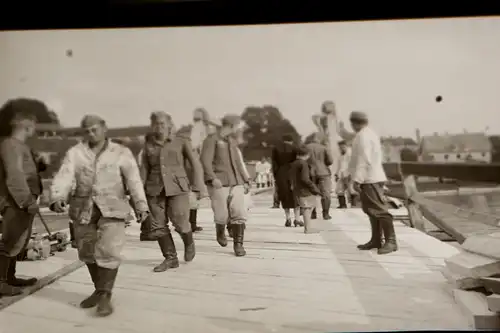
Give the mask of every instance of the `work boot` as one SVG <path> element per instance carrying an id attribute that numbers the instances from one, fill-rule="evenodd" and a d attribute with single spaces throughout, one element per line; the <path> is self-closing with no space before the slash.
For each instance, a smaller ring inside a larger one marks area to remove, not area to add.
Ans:
<path id="1" fill-rule="evenodd" d="M 14 296 L 22 294 L 22 288 L 14 286 L 8 285 L 8 274 L 11 260 L 11 258 L 4 256 L 0 256 L 0 296 Z"/>
<path id="2" fill-rule="evenodd" d="M 171 233 L 168 234 L 158 239 L 158 243 L 160 247 L 162 253 L 164 257 L 164 261 L 157 266 L 152 270 L 155 272 L 163 272 L 169 269 L 179 268 L 179 263 L 175 246 Z"/>
<path id="3" fill-rule="evenodd" d="M 345 209 L 347 208 L 346 199 L 345 195 L 338 195 L 337 199 L 338 197 L 339 206 L 336 208 L 341 209 Z M 352 207 L 352 204 L 351 205 Z"/>
<path id="4" fill-rule="evenodd" d="M 198 226 L 197 225 L 197 210 L 195 209 L 191 209 L 189 215 L 189 219 L 191 226 L 192 233 L 193 232 L 199 232 L 203 230 L 203 228 Z"/>
<path id="5" fill-rule="evenodd" d="M 292 225 L 291 219 L 286 219 L 285 223 L 285 227 L 291 227 Z"/>
<path id="6" fill-rule="evenodd" d="M 386 220 L 388 221 L 384 221 L 381 225 L 385 241 L 382 247 L 379 248 L 377 252 L 378 254 L 382 255 L 397 251 L 398 249 L 396 238 L 393 221 L 391 220 Z"/>
<path id="7" fill-rule="evenodd" d="M 295 228 L 296 227 L 302 227 L 304 226 L 304 222 L 303 222 L 299 220 L 294 220 L 293 224 Z"/>
<path id="8" fill-rule="evenodd" d="M 217 241 L 221 247 L 226 247 L 228 243 L 225 232 L 226 227 L 222 224 L 216 224 L 216 237 Z"/>
<path id="9" fill-rule="evenodd" d="M 98 305 L 100 294 L 99 296 L 99 291 L 97 290 L 99 277 L 98 276 L 98 268 L 97 264 L 93 263 L 91 264 L 87 264 L 87 267 L 94 285 L 95 289 L 95 290 L 90 296 L 85 299 L 80 303 L 80 307 L 85 309 L 94 307 Z"/>
<path id="10" fill-rule="evenodd" d="M 322 198 L 321 200 L 323 220 L 330 220 L 331 218 L 331 216 L 329 214 L 330 207 L 331 205 L 331 201 L 330 197 L 326 197 L 328 198 Z"/>
<path id="11" fill-rule="evenodd" d="M 234 252 L 237 257 L 245 256 L 246 252 L 243 246 L 244 236 L 245 225 L 243 224 L 233 224 L 232 228 L 233 230 L 233 246 Z"/>
<path id="12" fill-rule="evenodd" d="M 228 232 L 229 237 L 232 238 L 233 238 L 233 234 L 231 226 L 232 226 L 231 222 L 229 220 L 226 226 L 226 228 Z"/>
<path id="13" fill-rule="evenodd" d="M 70 239 L 71 243 L 71 247 L 73 248 L 77 248 L 77 244 L 75 236 L 74 227 L 73 223 L 71 221 L 69 224 Z"/>
<path id="14" fill-rule="evenodd" d="M 98 284 L 99 300 L 97 306 L 96 314 L 101 317 L 110 316 L 113 312 L 113 308 L 111 302 L 112 292 L 117 275 L 118 269 L 109 269 L 101 267 L 98 267 Z"/>
<path id="15" fill-rule="evenodd" d="M 25 287 L 32 286 L 36 284 L 38 280 L 35 278 L 21 279 L 23 278 L 16 278 L 15 273 L 16 275 L 16 266 L 17 262 L 16 258 L 11 258 L 9 267 L 8 271 L 7 280 L 8 284 L 15 287 Z"/>
<path id="16" fill-rule="evenodd" d="M 333 218 L 330 215 L 328 209 L 327 211 L 323 211 L 323 220 L 330 220 Z"/>
<path id="17" fill-rule="evenodd" d="M 317 215 L 316 208 L 314 208 L 311 213 L 311 219 L 317 219 Z"/>
<path id="18" fill-rule="evenodd" d="M 359 245 L 356 247 L 360 250 L 369 250 L 377 248 L 377 249 L 381 247 L 381 229 L 380 222 L 374 219 L 375 218 L 370 218 L 371 234 L 371 239 L 367 243 Z"/>
<path id="19" fill-rule="evenodd" d="M 181 233 L 181 237 L 183 241 L 184 245 L 184 260 L 187 262 L 191 262 L 194 258 L 196 253 L 195 249 L 195 245 L 192 232 L 187 232 L 189 233 Z"/>

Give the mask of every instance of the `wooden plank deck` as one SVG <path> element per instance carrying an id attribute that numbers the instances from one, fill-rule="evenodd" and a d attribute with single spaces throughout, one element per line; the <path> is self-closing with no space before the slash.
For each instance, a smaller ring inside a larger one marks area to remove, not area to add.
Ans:
<path id="1" fill-rule="evenodd" d="M 78 302 L 92 291 L 88 273 L 82 268 L 0 312 L 1 331 L 12 333 L 43 331 L 54 333 L 65 332 L 218 332 L 313 332 L 435 329 L 466 329 L 468 325 L 446 289 L 446 283 L 439 271 L 444 264 L 444 259 L 457 253 L 456 248 L 397 222 L 400 251 L 386 256 L 378 256 L 374 253 L 358 251 L 355 244 L 369 239 L 368 222 L 359 209 L 332 210 L 333 222 L 319 223 L 327 229 L 320 234 L 304 235 L 301 228 L 283 228 L 282 210 L 268 208 L 272 202 L 270 194 L 258 197 L 247 228 L 246 241 L 247 257 L 239 258 L 233 257 L 231 247 L 221 249 L 215 241 L 211 212 L 205 207 L 199 214 L 204 231 L 196 235 L 197 256 L 191 264 L 182 264 L 179 269 L 162 273 L 151 273 L 153 266 L 161 260 L 157 244 L 138 241 L 138 226 L 130 227 L 129 236 L 118 278 L 114 298 L 116 312 L 109 318 L 95 318 L 92 313 L 78 308 Z M 175 235 L 176 244 L 181 247 L 180 239 Z M 20 265 L 21 270 L 26 270 L 28 265 Z"/>

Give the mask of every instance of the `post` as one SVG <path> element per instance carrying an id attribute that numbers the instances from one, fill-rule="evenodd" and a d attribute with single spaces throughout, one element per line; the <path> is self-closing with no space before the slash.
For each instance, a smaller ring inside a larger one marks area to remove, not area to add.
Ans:
<path id="1" fill-rule="evenodd" d="M 403 186 L 406 198 L 405 202 L 408 210 L 410 221 L 411 226 L 422 232 L 426 232 L 425 227 L 425 220 L 421 211 L 419 207 L 416 203 L 412 201 L 412 197 L 413 197 L 419 194 L 416 184 L 415 177 L 413 174 L 408 176 L 403 176 Z"/>

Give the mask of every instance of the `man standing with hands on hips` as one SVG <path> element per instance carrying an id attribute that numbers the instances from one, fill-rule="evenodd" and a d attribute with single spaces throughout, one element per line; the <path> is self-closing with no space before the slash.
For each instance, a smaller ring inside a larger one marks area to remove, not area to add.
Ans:
<path id="1" fill-rule="evenodd" d="M 378 254 L 387 254 L 398 250 L 392 215 L 388 212 L 388 206 L 385 200 L 384 189 L 384 185 L 387 180 L 383 166 L 383 157 L 380 137 L 369 126 L 368 118 L 366 114 L 358 111 L 353 111 L 350 116 L 350 120 L 352 127 L 356 133 L 352 146 L 351 157 L 349 168 L 349 174 L 353 183 L 354 190 L 360 194 L 360 198 L 363 211 L 368 215 L 371 227 L 371 238 L 366 244 L 358 245 L 358 249 L 363 250 L 378 249 Z M 382 230 L 384 236 L 385 242 L 382 244 L 380 229 Z"/>
<path id="2" fill-rule="evenodd" d="M 97 316 L 107 316 L 112 313 L 111 296 L 121 259 L 121 251 L 125 243 L 125 221 L 131 211 L 125 188 L 129 191 L 135 207 L 138 222 L 144 221 L 149 213 L 145 193 L 136 161 L 131 151 L 126 147 L 108 140 L 106 123 L 100 116 L 88 115 L 82 119 L 81 124 L 84 140 L 68 150 L 60 168 L 53 180 L 50 192 L 51 201 L 50 210 L 60 213 L 64 212 L 69 198 L 69 217 L 73 222 L 79 257 L 86 264 L 95 288 L 93 294 L 80 303 L 80 307 L 85 308 L 97 307 Z"/>

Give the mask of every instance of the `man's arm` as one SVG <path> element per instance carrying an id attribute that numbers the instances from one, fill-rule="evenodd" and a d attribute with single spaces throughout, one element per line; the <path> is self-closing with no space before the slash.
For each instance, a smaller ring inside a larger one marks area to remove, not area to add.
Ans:
<path id="1" fill-rule="evenodd" d="M 213 169 L 213 164 L 215 152 L 216 144 L 216 137 L 209 137 L 204 140 L 202 147 L 201 156 L 201 162 L 204 173 L 205 182 L 213 181 L 216 177 L 215 173 Z"/>
<path id="2" fill-rule="evenodd" d="M 190 142 L 187 140 L 183 140 L 182 153 L 185 159 L 190 164 L 191 168 L 193 174 L 192 177 L 194 184 L 192 184 L 194 189 L 195 189 L 199 192 L 204 189 L 203 174 L 203 168 L 200 163 L 198 159 L 193 152 L 193 149 Z"/>
<path id="3" fill-rule="evenodd" d="M 370 152 L 372 145 L 369 137 L 364 133 L 362 133 L 359 138 L 356 154 L 355 158 L 356 158 L 355 168 L 351 174 L 352 176 L 352 180 L 357 183 L 361 184 L 366 180 L 367 172 L 371 164 L 370 156 Z"/>
<path id="4" fill-rule="evenodd" d="M 300 176 L 301 180 L 308 188 L 312 193 L 316 195 L 320 194 L 320 192 L 316 185 L 312 182 L 311 177 L 310 167 L 307 162 L 302 162 L 300 165 Z"/>
<path id="5" fill-rule="evenodd" d="M 137 162 L 129 148 L 123 147 L 120 169 L 123 181 L 125 182 L 126 187 L 130 193 L 131 198 L 133 202 L 133 207 L 136 212 L 148 212 L 148 207 L 144 187 L 141 177 L 140 171 Z"/>
<path id="6" fill-rule="evenodd" d="M 149 172 L 149 164 L 147 159 L 147 155 L 144 147 L 139 153 L 137 158 L 137 162 L 139 169 L 141 179 L 143 183 L 145 183 Z"/>
<path id="7" fill-rule="evenodd" d="M 26 179 L 23 166 L 23 154 L 21 149 L 22 147 L 12 140 L 8 138 L 3 140 L 0 146 L 0 154 L 6 178 L 6 185 L 10 194 L 19 208 L 24 209 L 36 202 L 34 199 Z"/>
<path id="8" fill-rule="evenodd" d="M 276 178 L 278 167 L 277 154 L 278 156 L 277 149 L 275 148 L 272 149 L 271 164 L 272 172 L 275 179 L 277 179 Z"/>
<path id="9" fill-rule="evenodd" d="M 63 160 L 62 164 L 57 172 L 54 177 L 50 189 L 50 204 L 57 202 L 66 202 L 71 193 L 76 182 L 75 175 L 75 153 L 73 148 L 70 148 L 66 153 Z"/>
<path id="10" fill-rule="evenodd" d="M 331 149 L 328 148 L 330 147 L 324 146 L 324 162 L 327 167 L 328 167 L 332 165 L 334 161 Z"/>

